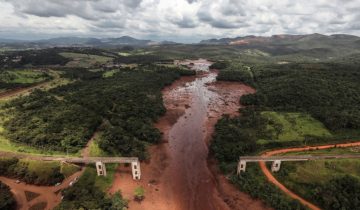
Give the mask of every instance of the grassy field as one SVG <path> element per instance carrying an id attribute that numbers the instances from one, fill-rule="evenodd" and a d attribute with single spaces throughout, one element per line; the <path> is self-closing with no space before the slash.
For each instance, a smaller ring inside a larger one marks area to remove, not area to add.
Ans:
<path id="1" fill-rule="evenodd" d="M 21 159 L 19 162 L 19 164 L 28 164 L 28 170 L 30 173 L 34 173 L 42 179 L 48 179 L 56 168 L 60 167 L 60 162 L 56 161 L 35 161 L 31 160 Z"/>
<path id="2" fill-rule="evenodd" d="M 104 56 L 94 55 L 77 53 L 63 52 L 59 54 L 60 55 L 67 58 L 71 58 L 73 60 L 66 64 L 66 66 L 71 67 L 89 67 L 94 65 L 98 63 L 99 64 L 103 64 L 113 60 L 113 58 Z"/>
<path id="3" fill-rule="evenodd" d="M 269 122 L 266 128 L 266 132 L 270 133 L 271 140 L 280 141 L 302 141 L 308 136 L 327 138 L 331 137 L 332 135 L 324 126 L 323 124 L 310 116 L 311 115 L 300 113 L 284 113 L 268 111 L 261 112 L 262 117 L 266 118 Z M 260 140 L 257 142 L 262 143 L 268 140 Z"/>
<path id="4" fill-rule="evenodd" d="M 318 183 L 322 183 L 323 184 L 335 177 L 345 175 L 351 175 L 358 178 L 360 181 L 360 160 L 356 159 L 342 159 L 340 160 L 323 160 L 300 162 L 284 163 L 281 167 L 285 168 L 294 167 L 288 174 L 283 182 L 287 186 L 291 188 L 295 185 L 300 185 L 297 187 L 301 187 L 303 185 L 310 185 Z"/>
<path id="5" fill-rule="evenodd" d="M 66 178 L 70 176 L 81 169 L 80 167 L 74 164 L 66 163 L 61 163 L 61 166 L 60 171 Z"/>
<path id="6" fill-rule="evenodd" d="M 33 70 L 16 70 L 12 71 L 4 71 L 0 73 L 0 82 L 11 83 L 30 84 L 34 83 L 38 83 L 50 78 L 48 74 L 44 72 Z"/>
<path id="7" fill-rule="evenodd" d="M 113 69 L 115 70 L 105 71 L 107 72 L 103 73 L 103 76 L 104 78 L 111 77 L 116 73 L 119 72 L 119 69 Z"/>
<path id="8" fill-rule="evenodd" d="M 347 148 L 332 148 L 321 150 L 316 150 L 297 152 L 291 152 L 283 154 L 281 155 L 329 155 L 354 154 L 359 154 L 360 152 L 360 147 L 349 147 Z"/>
<path id="9" fill-rule="evenodd" d="M 155 53 L 152 51 L 147 51 L 143 49 L 140 49 L 136 50 L 128 52 L 118 52 L 118 55 L 122 56 L 126 56 L 139 55 L 146 55 Z"/>
<path id="10" fill-rule="evenodd" d="M 118 164 L 106 164 L 107 176 L 96 176 L 95 182 L 95 186 L 102 190 L 103 192 L 107 192 L 108 190 L 111 186 L 112 185 L 115 173 L 118 166 Z"/>
<path id="11" fill-rule="evenodd" d="M 315 188 L 326 185 L 333 180 L 338 179 L 342 177 L 349 176 L 353 177 L 359 181 L 360 181 L 360 160 L 356 159 L 343 159 L 339 160 L 320 160 L 316 161 L 296 162 L 286 162 L 282 163 L 281 169 L 278 173 L 280 174 L 275 174 L 282 183 L 287 187 L 296 193 L 312 202 L 317 203 L 318 201 L 312 197 Z M 344 189 L 339 189 L 337 190 L 341 191 Z"/>
<path id="12" fill-rule="evenodd" d="M 60 72 L 52 70 L 51 69 L 48 73 L 53 79 L 47 82 L 42 83 L 38 85 L 35 86 L 37 87 L 30 87 L 26 89 L 15 94 L 9 96 L 3 97 L 0 100 L 0 105 L 5 102 L 16 98 L 20 96 L 25 96 L 30 94 L 33 89 L 49 90 L 56 87 L 69 84 L 74 81 L 72 81 L 66 78 L 62 78 L 60 75 Z"/>
<path id="13" fill-rule="evenodd" d="M 321 187 L 326 186 L 334 180 L 340 179 L 346 176 L 350 176 L 356 180 L 360 181 L 360 159 L 340 159 L 338 160 L 322 160 L 299 162 L 283 162 L 280 171 L 274 174 L 284 185 L 301 196 L 311 201 L 320 205 L 323 204 L 313 196 Z M 336 148 L 324 150 L 317 150 L 293 153 L 287 153 L 287 155 L 294 155 L 337 154 L 358 154 L 360 150 L 360 147 L 356 147 L 352 148 Z M 342 189 L 337 189 L 340 191 L 346 190 L 346 186 Z M 333 205 L 332 209 L 340 209 Z M 344 205 L 344 203 L 338 204 L 340 207 Z M 340 193 L 338 199 L 340 202 Z"/>
<path id="14" fill-rule="evenodd" d="M 89 150 L 89 155 L 92 157 L 104 157 L 109 156 L 109 154 L 101 149 L 98 144 L 98 140 L 99 136 L 98 136 L 94 139 L 95 140 L 91 142 L 89 148 L 90 152 Z"/>

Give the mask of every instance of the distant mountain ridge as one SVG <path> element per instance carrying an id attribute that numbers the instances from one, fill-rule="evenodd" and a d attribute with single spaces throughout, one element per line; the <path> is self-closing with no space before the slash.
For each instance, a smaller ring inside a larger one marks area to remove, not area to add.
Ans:
<path id="1" fill-rule="evenodd" d="M 360 40 L 360 37 L 353 35 L 342 34 L 326 35 L 315 33 L 316 34 L 298 35 L 294 35 L 282 34 L 270 36 L 252 36 L 254 35 L 239 37 L 231 38 L 227 38 L 213 39 L 203 40 L 199 42 L 200 44 L 215 45 L 248 45 L 273 43 L 284 44 L 296 42 L 310 42 L 319 41 L 323 42 L 342 41 L 355 41 Z"/>
<path id="2" fill-rule="evenodd" d="M 360 37 L 353 35 L 342 34 L 326 35 L 315 33 L 316 34 L 298 35 L 294 35 L 282 34 L 270 36 L 256 36 L 252 35 L 232 38 L 224 38 L 203 40 L 194 44 L 209 45 L 226 45 L 241 46 L 245 47 L 260 46 L 266 47 L 271 46 L 292 46 L 301 49 L 332 47 L 360 47 Z M 172 45 L 181 44 L 171 41 L 156 41 L 145 39 L 139 39 L 129 36 L 120 36 L 122 37 L 108 38 L 97 38 L 89 37 L 85 38 L 81 37 L 61 37 L 31 41 L 10 39 L 0 39 L 0 47 L 27 48 L 37 48 L 60 47 L 90 47 L 113 48 L 125 46 L 144 47 L 158 45 Z"/>
<path id="3" fill-rule="evenodd" d="M 164 41 L 158 42 L 150 40 L 137 39 L 129 36 L 123 36 L 115 38 L 96 38 L 88 37 L 90 38 L 74 37 L 61 37 L 31 41 L 20 40 L 6 39 L 0 39 L 0 45 L 23 45 L 31 47 L 41 47 L 39 48 L 48 47 L 107 47 L 130 46 L 141 46 L 139 47 L 154 45 L 162 45 L 177 44 L 176 42 Z"/>

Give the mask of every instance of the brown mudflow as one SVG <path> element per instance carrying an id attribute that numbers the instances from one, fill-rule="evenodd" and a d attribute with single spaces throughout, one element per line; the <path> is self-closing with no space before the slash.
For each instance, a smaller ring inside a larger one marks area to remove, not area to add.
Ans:
<path id="1" fill-rule="evenodd" d="M 252 200 L 248 195 L 239 192 L 230 185 L 224 177 L 213 173 L 208 166 L 208 142 L 216 122 L 223 114 L 235 115 L 240 107 L 239 102 L 241 95 L 255 92 L 252 88 L 239 83 L 221 82 L 216 82 L 217 71 L 213 71 L 198 74 L 192 77 L 183 77 L 170 86 L 163 89 L 163 97 L 167 112 L 156 125 L 163 133 L 163 144 L 150 148 L 151 158 L 150 163 L 142 165 L 142 180 L 137 183 L 132 182 L 130 174 L 117 173 L 114 184 L 110 190 L 111 194 L 120 189 L 125 197 L 132 200 L 134 188 L 139 185 L 143 186 L 146 192 L 144 201 L 140 203 L 130 201 L 130 209 L 163 210 L 202 210 L 225 209 L 265 209 L 261 202 Z M 210 63 L 201 59 L 193 68 L 207 69 Z M 120 166 L 119 171 L 130 170 Z"/>

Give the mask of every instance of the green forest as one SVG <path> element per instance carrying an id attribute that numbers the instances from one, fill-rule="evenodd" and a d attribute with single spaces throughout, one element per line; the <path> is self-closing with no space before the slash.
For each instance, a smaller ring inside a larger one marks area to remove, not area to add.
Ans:
<path id="1" fill-rule="evenodd" d="M 294 164 L 284 163 L 281 170 L 275 174 L 277 178 L 283 182 L 288 187 L 292 190 L 299 193 L 303 197 L 309 200 L 313 200 L 318 205 L 326 209 L 332 210 L 349 209 L 359 209 L 360 203 L 360 193 L 359 189 L 360 185 L 359 161 L 354 159 L 350 159 L 346 160 L 330 160 L 314 161 Z M 311 173 L 314 169 L 318 173 Z"/>
<path id="2" fill-rule="evenodd" d="M 246 83 L 255 87 L 257 91 L 255 94 L 242 97 L 241 101 L 243 105 L 256 106 L 260 109 L 268 109 L 278 111 L 301 112 L 307 112 L 317 119 L 324 123 L 330 130 L 335 131 L 345 129 L 358 129 L 360 124 L 360 82 L 360 70 L 358 65 L 338 63 L 296 63 L 292 64 L 278 64 L 256 65 L 247 68 L 241 67 L 229 70 L 229 66 L 219 73 L 219 80 L 236 80 Z"/>
<path id="3" fill-rule="evenodd" d="M 15 209 L 16 203 L 16 202 L 11 192 L 9 187 L 1 182 L 0 183 L 0 209 L 6 210 L 10 210 Z"/>
<path id="4" fill-rule="evenodd" d="M 23 159 L 20 160 L 15 158 L 0 158 L 0 176 L 4 176 L 13 178 L 24 182 L 29 184 L 42 185 L 53 185 L 57 183 L 61 182 L 67 177 L 79 170 L 77 166 L 75 166 L 68 164 L 62 164 L 56 161 L 52 162 L 44 162 L 34 161 Z"/>
<path id="5" fill-rule="evenodd" d="M 36 90 L 29 96 L 19 98 L 8 103 L 4 106 L 8 111 L 8 120 L 4 123 L 6 137 L 15 142 L 29 145 L 37 148 L 64 151 L 75 153 L 84 147 L 91 136 L 99 128 L 102 134 L 99 144 L 102 149 L 112 154 L 124 156 L 138 156 L 142 159 L 146 159 L 146 145 L 158 142 L 160 138 L 160 132 L 152 126 L 153 122 L 165 112 L 160 91 L 165 86 L 170 84 L 182 75 L 192 75 L 194 72 L 176 68 L 171 68 L 150 65 L 142 66 L 135 70 L 124 69 L 110 77 L 104 78 L 100 76 L 88 76 L 98 74 L 83 69 L 74 74 L 75 70 L 66 70 L 64 76 L 74 78 L 76 82 L 47 91 Z"/>
<path id="6" fill-rule="evenodd" d="M 80 209 L 97 209 L 120 210 L 127 206 L 127 200 L 123 199 L 120 192 L 116 193 L 110 197 L 97 186 L 96 185 L 96 181 L 97 175 L 95 169 L 91 167 L 87 167 L 84 173 L 80 178 L 74 185 L 73 187 L 67 189 L 62 192 L 64 196 L 62 201 L 60 205 L 56 208 L 57 210 Z"/>
<path id="7" fill-rule="evenodd" d="M 262 151 L 273 148 L 298 146 L 316 144 L 322 144 L 326 142 L 339 142 L 358 138 L 360 135 L 359 131 L 360 119 L 360 70 L 358 65 L 348 64 L 341 62 L 315 63 L 259 64 L 246 65 L 240 62 L 216 62 L 214 66 L 220 70 L 217 80 L 238 81 L 253 86 L 256 90 L 255 94 L 245 95 L 239 101 L 247 107 L 240 110 L 241 115 L 237 117 L 224 116 L 216 125 L 211 146 L 211 152 L 219 162 L 220 169 L 227 174 L 234 174 L 239 156 L 244 155 L 258 154 Z M 325 209 L 356 209 L 346 198 L 358 197 L 357 189 L 346 187 L 345 183 L 349 183 L 352 177 L 339 177 L 321 185 L 314 184 L 310 200 L 314 200 Z M 242 191 L 249 192 L 253 197 L 258 197 L 277 209 L 296 209 L 297 204 L 281 199 L 280 203 L 286 203 L 285 207 L 267 200 L 273 195 L 275 186 L 267 184 L 263 190 L 254 190 L 260 187 L 258 179 L 264 176 L 250 168 L 250 172 L 247 172 L 240 176 L 233 175 L 232 182 L 238 185 Z M 337 187 L 337 191 L 333 190 Z"/>

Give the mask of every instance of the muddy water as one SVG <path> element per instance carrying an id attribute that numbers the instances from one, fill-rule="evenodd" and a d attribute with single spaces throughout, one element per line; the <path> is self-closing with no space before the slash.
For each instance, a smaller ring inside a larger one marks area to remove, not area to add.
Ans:
<path id="1" fill-rule="evenodd" d="M 178 198 L 183 201 L 179 202 L 184 205 L 182 209 L 218 209 L 219 207 L 214 202 L 213 194 L 215 193 L 214 179 L 207 167 L 208 148 L 205 139 L 207 135 L 206 125 L 208 116 L 208 108 L 211 102 L 217 98 L 217 94 L 209 90 L 206 84 L 215 81 L 216 73 L 210 73 L 203 77 L 196 78 L 194 82 L 188 83 L 183 87 L 174 89 L 165 97 L 175 97 L 179 95 L 188 94 L 191 99 L 190 107 L 185 112 L 172 127 L 169 133 L 169 152 L 171 156 L 171 161 L 168 169 L 170 175 L 175 180 L 171 184 L 172 189 L 176 189 Z"/>
<path id="2" fill-rule="evenodd" d="M 132 199 L 134 188 L 139 185 L 145 188 L 146 193 L 144 202 L 138 203 L 131 201 L 129 205 L 130 209 L 163 210 L 204 210 L 253 209 L 264 209 L 261 203 L 254 200 L 230 186 L 225 178 L 215 173 L 213 169 L 209 170 L 208 155 L 208 144 L 215 124 L 222 114 L 236 115 L 240 106 L 239 101 L 241 95 L 253 93 L 253 89 L 240 83 L 216 82 L 217 71 L 208 71 L 209 62 L 202 60 L 192 62 L 190 67 L 203 72 L 196 76 L 190 77 L 183 77 L 163 90 L 163 97 L 167 112 L 156 125 L 163 133 L 163 144 L 150 147 L 151 159 L 149 164 L 142 164 L 142 181 L 135 183 L 131 180 L 130 174 L 122 173 L 129 170 L 121 167 L 116 175 L 113 187 L 109 190 L 111 194 L 120 189 L 125 198 Z"/>
<path id="3" fill-rule="evenodd" d="M 181 209 L 197 210 L 226 209 L 230 209 L 223 200 L 217 189 L 217 181 L 208 167 L 208 141 L 213 131 L 213 127 L 222 114 L 226 114 L 235 115 L 240 107 L 239 103 L 239 99 L 241 95 L 255 92 L 251 88 L 238 83 L 220 82 L 216 82 L 217 71 L 209 72 L 195 78 L 194 81 L 188 82 L 177 87 L 168 89 L 163 92 L 166 106 L 168 110 L 174 109 L 174 101 L 180 101 L 180 105 L 175 102 L 175 106 L 182 106 L 181 102 L 190 104 L 185 104 L 185 108 L 187 108 L 183 114 L 171 128 L 168 134 L 170 161 L 166 175 L 172 178 L 174 181 L 170 183 L 171 189 L 176 192 L 176 198 L 181 205 Z M 199 63 L 194 62 L 193 69 L 208 70 L 206 63 Z"/>

